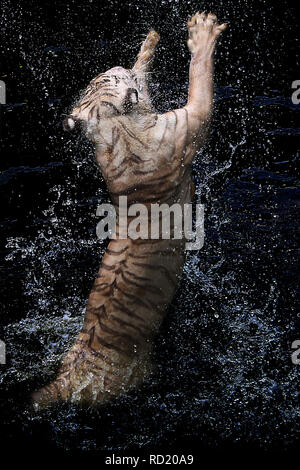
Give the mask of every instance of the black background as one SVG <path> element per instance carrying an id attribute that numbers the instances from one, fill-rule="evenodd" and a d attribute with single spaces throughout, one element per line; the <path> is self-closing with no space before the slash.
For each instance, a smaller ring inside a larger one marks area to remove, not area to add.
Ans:
<path id="1" fill-rule="evenodd" d="M 58 362 L 45 371 L 38 369 L 25 380 L 3 382 L 3 430 L 9 444 L 31 451 L 38 448 L 53 454 L 99 455 L 103 452 L 131 455 L 162 448 L 171 453 L 193 449 L 196 456 L 209 455 L 256 455 L 281 450 L 290 454 L 297 444 L 299 384 L 295 367 L 290 362 L 290 343 L 299 337 L 299 319 L 296 308 L 296 246 L 297 158 L 299 150 L 299 107 L 291 103 L 291 82 L 299 78 L 299 22 L 291 2 L 245 1 L 174 1 L 130 2 L 93 1 L 2 2 L 0 61 L 0 79 L 6 82 L 7 104 L 1 107 L 1 221 L 4 261 L 2 299 L 4 307 L 0 322 L 4 329 L 1 337 L 6 338 L 6 326 L 30 316 L 37 306 L 38 290 L 28 288 L 28 279 L 37 278 L 47 304 L 41 307 L 43 315 L 64 307 L 63 298 L 75 299 L 72 314 L 74 318 L 79 315 L 96 272 L 104 245 L 95 241 L 95 212 L 98 202 L 108 198 L 104 183 L 92 160 L 93 148 L 81 135 L 64 133 L 61 122 L 82 90 L 95 75 L 117 65 L 132 67 L 141 41 L 151 27 L 162 35 L 151 76 L 151 91 L 156 109 L 163 111 L 183 104 L 187 93 L 189 55 L 186 45 L 186 19 L 197 10 L 212 11 L 229 26 L 218 47 L 215 64 L 215 115 L 209 140 L 194 168 L 194 176 L 201 201 L 206 207 L 206 249 L 188 262 L 187 270 L 155 348 L 158 370 L 154 381 L 129 398 L 112 405 L 105 411 L 80 410 L 63 404 L 60 409 L 33 418 L 28 407 L 29 392 L 54 376 Z M 237 331 L 240 327 L 246 337 L 266 334 L 267 353 L 257 346 L 249 347 L 249 362 L 241 372 L 243 384 L 225 404 L 226 392 L 222 384 L 229 382 L 234 367 L 230 361 L 231 345 L 235 339 L 232 356 L 236 368 L 239 361 Z M 31 366 L 50 351 L 36 333 L 15 338 L 15 347 L 28 349 L 33 356 L 23 358 Z M 202 383 L 211 395 L 211 403 L 187 408 L 185 400 L 192 400 Z M 266 326 L 248 319 L 249 303 L 254 311 L 264 311 Z M 69 235 L 75 243 L 58 248 L 55 256 L 45 259 L 57 239 L 61 243 Z M 275 383 L 271 399 L 259 392 L 267 378 Z M 210 268 L 217 269 L 216 290 L 210 286 Z M 40 232 L 48 234 L 49 242 L 38 244 Z M 246 320 L 240 320 L 244 311 L 233 310 L 237 304 L 244 305 Z M 8 357 L 8 367 L 18 367 L 18 360 Z M 19 239 L 20 250 L 7 241 Z M 94 243 L 77 248 L 81 239 Z M 288 418 L 280 417 L 284 408 L 289 410 Z M 193 275 L 195 269 L 202 270 L 195 282 Z M 47 342 L 56 344 L 57 338 L 50 335 Z M 222 365 L 222 354 L 229 360 Z M 30 246 L 34 247 L 32 257 L 28 251 Z M 155 397 L 149 406 L 148 396 Z M 136 428 L 141 433 L 133 438 Z M 58 347 L 60 355 L 65 344 Z M 168 399 L 175 390 L 179 393 Z M 51 220 L 55 215 L 58 225 Z"/>

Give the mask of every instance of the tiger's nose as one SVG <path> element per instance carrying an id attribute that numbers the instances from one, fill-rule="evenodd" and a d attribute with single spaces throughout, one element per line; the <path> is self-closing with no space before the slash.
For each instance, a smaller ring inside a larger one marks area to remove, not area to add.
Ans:
<path id="1" fill-rule="evenodd" d="M 64 130 L 70 131 L 74 130 L 74 129 L 76 125 L 76 120 L 71 116 L 67 116 L 63 122 L 63 126 Z"/>

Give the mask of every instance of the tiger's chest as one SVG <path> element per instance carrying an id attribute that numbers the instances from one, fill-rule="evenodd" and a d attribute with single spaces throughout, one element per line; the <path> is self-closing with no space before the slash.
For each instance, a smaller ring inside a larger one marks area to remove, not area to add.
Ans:
<path id="1" fill-rule="evenodd" d="M 119 196 L 127 196 L 129 204 L 136 203 L 150 203 L 183 202 L 182 197 L 190 180 L 190 170 L 183 167 L 180 156 L 176 147 L 175 137 L 170 136 L 170 129 L 167 136 L 169 124 L 161 121 L 153 116 L 142 122 L 119 118 L 110 121 L 106 129 L 101 129 L 102 140 L 96 147 L 96 158 L 107 184 L 114 203 L 118 202 Z M 184 149 L 180 149 L 182 153 Z"/>

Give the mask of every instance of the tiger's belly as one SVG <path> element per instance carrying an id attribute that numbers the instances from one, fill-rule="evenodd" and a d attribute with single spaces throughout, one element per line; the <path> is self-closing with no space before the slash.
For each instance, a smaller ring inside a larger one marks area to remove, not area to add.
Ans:
<path id="1" fill-rule="evenodd" d="M 125 240 L 112 240 L 105 254 L 96 280 L 89 298 L 84 326 L 84 332 L 91 331 L 91 328 L 95 327 L 95 334 L 90 347 L 97 347 L 102 340 L 113 351 L 130 357 L 143 349 L 155 333 L 161 322 L 167 307 L 173 297 L 178 281 L 178 277 L 183 264 L 183 240 L 135 240 L 127 239 Z"/>

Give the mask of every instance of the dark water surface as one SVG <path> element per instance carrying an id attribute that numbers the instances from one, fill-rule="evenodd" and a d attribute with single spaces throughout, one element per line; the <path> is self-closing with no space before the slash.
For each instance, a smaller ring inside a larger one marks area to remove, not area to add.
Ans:
<path id="1" fill-rule="evenodd" d="M 299 47 L 299 23 L 291 6 L 283 1 L 278 9 L 272 2 L 260 1 L 189 2 L 165 0 L 160 2 L 45 2 L 41 3 L 4 1 L 1 20 L 0 79 L 6 81 L 7 105 L 1 107 L 1 165 L 0 186 L 2 199 L 1 230 L 3 241 L 1 335 L 7 346 L 7 365 L 0 365 L 1 419 L 7 441 L 22 442 L 26 447 L 85 454 L 101 451 L 152 451 L 156 448 L 179 449 L 235 449 L 290 449 L 296 447 L 300 418 L 299 395 L 299 366 L 291 362 L 291 343 L 300 337 L 299 291 L 297 273 L 297 218 L 299 207 L 299 106 L 291 102 L 291 83 L 300 77 L 296 53 Z M 187 16 L 199 9 L 216 12 L 221 21 L 229 21 L 229 27 L 218 48 L 215 73 L 216 103 L 210 138 L 195 161 L 196 202 L 205 203 L 205 243 L 202 250 L 188 253 L 182 281 L 155 344 L 154 353 L 157 369 L 153 377 L 140 389 L 98 410 L 81 409 L 74 405 L 62 404 L 52 409 L 35 413 L 28 406 L 28 393 L 54 378 L 61 358 L 80 330 L 86 301 L 106 244 L 96 238 L 96 208 L 100 201 L 109 201 L 103 178 L 93 162 L 93 149 L 83 136 L 63 132 L 61 122 L 79 93 L 95 75 L 116 65 L 131 66 L 142 38 L 150 27 L 157 28 L 162 38 L 151 76 L 151 90 L 156 107 L 162 111 L 183 105 L 187 96 L 189 55 L 185 44 Z"/>

